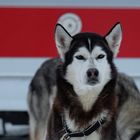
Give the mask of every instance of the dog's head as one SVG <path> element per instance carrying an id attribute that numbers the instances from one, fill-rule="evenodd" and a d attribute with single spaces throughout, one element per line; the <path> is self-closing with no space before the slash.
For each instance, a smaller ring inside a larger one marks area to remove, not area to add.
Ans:
<path id="1" fill-rule="evenodd" d="M 116 23 L 112 28 L 105 36 L 103 36 L 93 33 L 80 33 L 74 36 L 71 36 L 68 32 L 62 25 L 58 24 L 56 25 L 55 34 L 55 39 L 57 48 L 61 58 L 63 62 L 64 78 L 73 86 L 76 93 L 81 95 L 87 93 L 84 91 L 93 90 L 98 93 L 99 93 L 112 77 L 112 69 L 113 59 L 117 54 L 119 51 L 120 44 L 122 39 L 122 32 L 120 23 Z"/>

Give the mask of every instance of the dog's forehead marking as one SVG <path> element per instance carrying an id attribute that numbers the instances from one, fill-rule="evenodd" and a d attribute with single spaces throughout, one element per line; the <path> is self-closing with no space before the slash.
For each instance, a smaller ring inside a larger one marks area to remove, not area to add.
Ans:
<path id="1" fill-rule="evenodd" d="M 90 38 L 88 38 L 89 51 L 91 52 L 92 51 L 91 42 Z"/>

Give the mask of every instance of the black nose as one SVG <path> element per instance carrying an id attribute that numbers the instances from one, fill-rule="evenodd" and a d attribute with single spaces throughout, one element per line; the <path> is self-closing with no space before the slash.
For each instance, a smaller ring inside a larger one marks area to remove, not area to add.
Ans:
<path id="1" fill-rule="evenodd" d="M 96 79 L 98 77 L 99 73 L 97 69 L 95 68 L 92 68 L 88 69 L 87 73 L 87 77 L 90 79 Z"/>

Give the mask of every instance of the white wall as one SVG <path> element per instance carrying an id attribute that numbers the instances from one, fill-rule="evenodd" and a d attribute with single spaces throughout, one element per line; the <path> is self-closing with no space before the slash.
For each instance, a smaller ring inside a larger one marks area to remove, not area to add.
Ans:
<path id="1" fill-rule="evenodd" d="M 1 65 L 0 72 L 0 110 L 20 110 L 27 110 L 27 105 L 26 101 L 27 97 L 28 87 L 29 83 L 35 72 L 40 65 L 45 59 L 37 59 L 19 58 L 0 58 L 0 67 Z"/>

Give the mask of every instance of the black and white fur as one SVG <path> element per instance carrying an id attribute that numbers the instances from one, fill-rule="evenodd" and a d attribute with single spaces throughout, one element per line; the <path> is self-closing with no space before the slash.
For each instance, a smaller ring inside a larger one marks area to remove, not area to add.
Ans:
<path id="1" fill-rule="evenodd" d="M 82 140 L 119 140 L 140 140 L 140 124 L 139 126 L 140 118 L 140 94 L 133 80 L 129 76 L 117 72 L 113 60 L 119 51 L 120 44 L 122 39 L 122 32 L 120 24 L 118 22 L 104 37 L 93 33 L 81 33 L 72 37 L 62 26 L 58 24 L 55 31 L 55 38 L 59 54 L 61 58 L 50 59 L 43 63 L 36 73 L 31 82 L 29 89 L 28 100 L 30 124 L 30 134 L 31 140 L 46 140 L 46 135 L 48 140 L 62 140 L 65 133 L 64 119 L 68 128 L 73 132 L 78 131 L 82 131 L 90 125 L 98 120 L 106 118 L 106 122 L 97 130 L 88 136 L 79 138 Z M 70 138 L 73 140 L 78 140 L 78 138 Z"/>
<path id="2" fill-rule="evenodd" d="M 56 27 L 55 34 L 56 45 L 59 53 L 62 60 L 62 64 L 58 67 L 57 72 L 57 92 L 52 109 L 50 115 L 48 123 L 48 140 L 58 140 L 63 138 L 64 129 L 63 120 L 65 120 L 68 127 L 72 132 L 82 131 L 92 124 L 101 119 L 106 119 L 106 123 L 100 128 L 96 131 L 90 135 L 85 137 L 87 140 L 112 140 L 116 139 L 116 108 L 117 102 L 115 92 L 115 88 L 117 76 L 117 71 L 113 62 L 113 59 L 116 55 L 119 49 L 122 37 L 122 33 L 120 24 L 118 22 L 105 37 L 101 36 L 97 34 L 91 33 L 81 33 L 76 35 L 72 37 L 59 23 Z M 86 139 L 84 138 L 70 138 L 72 140 Z"/>

